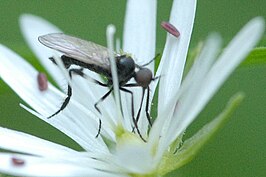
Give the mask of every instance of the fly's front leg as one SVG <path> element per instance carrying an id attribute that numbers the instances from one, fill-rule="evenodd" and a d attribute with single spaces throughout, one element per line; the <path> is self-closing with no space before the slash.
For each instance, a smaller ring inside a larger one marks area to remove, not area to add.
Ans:
<path id="1" fill-rule="evenodd" d="M 147 120 L 148 118 L 149 125 L 152 126 L 152 123 L 149 111 L 149 101 L 150 97 L 149 99 L 150 95 L 150 89 L 148 86 L 147 91 L 146 107 L 145 109 Z"/>
<path id="2" fill-rule="evenodd" d="M 144 87 L 142 90 L 142 94 L 140 106 L 138 112 L 136 119 L 136 123 L 138 123 L 140 116 L 141 111 L 143 103 L 145 91 Z"/>
<path id="3" fill-rule="evenodd" d="M 142 136 L 138 127 L 137 121 L 136 120 L 134 116 L 134 101 L 133 92 L 129 90 L 122 87 L 120 87 L 120 91 L 121 90 L 123 91 L 131 94 L 131 104 L 132 116 L 133 122 L 138 134 L 143 141 L 146 142 L 146 141 Z M 136 85 L 134 84 L 134 86 L 138 86 Z M 134 127 L 133 130 L 134 132 Z"/>

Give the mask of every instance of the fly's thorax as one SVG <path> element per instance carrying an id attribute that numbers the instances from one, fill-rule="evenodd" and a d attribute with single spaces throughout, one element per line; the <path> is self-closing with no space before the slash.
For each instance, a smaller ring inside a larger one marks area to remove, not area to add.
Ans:
<path id="1" fill-rule="evenodd" d="M 122 55 L 117 57 L 117 68 L 119 83 L 124 83 L 124 84 L 134 76 L 135 72 L 135 63 L 133 59 L 129 56 L 125 55 Z"/>

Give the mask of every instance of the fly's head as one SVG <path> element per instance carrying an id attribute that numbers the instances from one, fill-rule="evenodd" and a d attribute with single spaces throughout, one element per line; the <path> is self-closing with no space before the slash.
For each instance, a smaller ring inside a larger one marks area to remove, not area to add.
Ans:
<path id="1" fill-rule="evenodd" d="M 153 79 L 153 75 L 150 69 L 146 68 L 141 68 L 136 72 L 134 77 L 138 85 L 144 88 L 147 88 Z"/>

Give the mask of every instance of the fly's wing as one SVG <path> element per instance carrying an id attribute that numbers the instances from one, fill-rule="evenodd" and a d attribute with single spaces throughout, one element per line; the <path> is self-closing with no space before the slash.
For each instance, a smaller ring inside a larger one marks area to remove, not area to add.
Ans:
<path id="1" fill-rule="evenodd" d="M 64 53 L 64 55 L 83 62 L 88 64 L 92 64 L 103 68 L 107 70 L 111 69 L 110 68 L 110 64 L 108 52 L 107 48 L 89 41 L 83 40 L 72 36 L 66 35 L 62 33 L 52 33 L 54 34 L 49 34 L 41 36 L 38 39 L 42 44 L 52 49 L 54 49 L 60 52 Z"/>

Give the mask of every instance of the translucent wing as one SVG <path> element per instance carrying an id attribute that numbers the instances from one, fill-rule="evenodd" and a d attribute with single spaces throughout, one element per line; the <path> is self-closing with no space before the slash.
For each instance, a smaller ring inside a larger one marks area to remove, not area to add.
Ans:
<path id="1" fill-rule="evenodd" d="M 108 52 L 107 48 L 89 41 L 84 40 L 71 36 L 61 33 L 52 33 L 54 34 L 49 34 L 41 36 L 38 39 L 42 44 L 52 49 L 54 49 L 58 51 L 63 53 L 67 56 L 85 63 L 96 65 L 106 69 L 110 69 L 110 65 Z"/>

